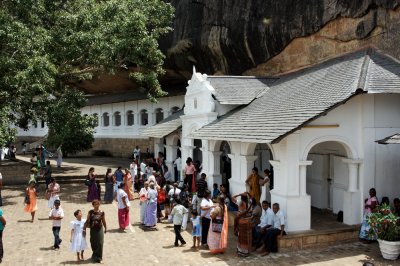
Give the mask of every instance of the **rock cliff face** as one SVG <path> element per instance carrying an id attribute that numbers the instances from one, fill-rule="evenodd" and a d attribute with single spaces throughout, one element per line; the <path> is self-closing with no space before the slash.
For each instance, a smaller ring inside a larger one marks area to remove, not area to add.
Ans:
<path id="1" fill-rule="evenodd" d="M 338 55 L 372 45 L 386 53 L 400 59 L 400 0 L 164 0 L 171 2 L 177 8 L 173 25 L 174 31 L 160 41 L 160 46 L 166 55 L 165 68 L 167 73 L 162 79 L 162 84 L 165 89 L 172 86 L 185 87 L 192 74 L 193 64 L 198 71 L 212 75 L 247 75 L 268 76 L 291 71 L 317 63 Z M 122 72 L 115 76 L 101 76 L 91 81 L 83 82 L 82 87 L 88 92 L 93 93 L 126 91 L 137 87 L 128 77 L 128 72 Z"/>
<path id="2" fill-rule="evenodd" d="M 400 58 L 400 0 L 237 0 L 171 0 L 176 9 L 176 14 L 173 26 L 175 30 L 160 42 L 161 46 L 166 55 L 167 80 L 187 80 L 190 76 L 194 64 L 197 70 L 207 74 L 252 75 L 266 76 L 289 71 L 322 61 L 336 55 L 355 50 L 368 45 L 372 45 L 395 57 Z"/>

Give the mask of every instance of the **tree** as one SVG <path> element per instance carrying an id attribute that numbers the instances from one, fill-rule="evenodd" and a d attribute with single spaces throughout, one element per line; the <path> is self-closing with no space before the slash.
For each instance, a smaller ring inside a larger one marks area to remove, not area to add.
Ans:
<path id="1" fill-rule="evenodd" d="M 174 11 L 171 5 L 161 0 L 105 0 L 101 1 L 89 0 L 1 0 L 0 5 L 0 109 L 1 116 L 0 129 L 0 146 L 11 140 L 15 134 L 15 130 L 9 126 L 13 124 L 27 130 L 30 122 L 36 123 L 39 119 L 48 121 L 49 134 L 63 135 L 55 125 L 54 112 L 65 99 L 77 103 L 81 102 L 84 94 L 72 92 L 79 82 L 93 77 L 101 73 L 114 73 L 122 69 L 133 69 L 131 77 L 147 90 L 149 99 L 153 100 L 165 94 L 158 81 L 158 76 L 163 73 L 162 67 L 164 56 L 159 49 L 157 41 L 159 37 L 171 30 L 170 25 Z M 86 119 L 78 119 L 75 114 L 62 116 L 65 123 L 81 128 L 88 125 Z M 79 109 L 80 103 L 66 108 L 61 108 L 60 112 Z M 54 140 L 62 138 L 50 137 Z"/>
<path id="2" fill-rule="evenodd" d="M 46 145 L 57 147 L 59 144 L 63 144 L 63 151 L 64 155 L 73 154 L 77 152 L 86 150 L 91 148 L 95 137 L 93 136 L 95 124 L 95 118 L 91 116 L 82 116 L 80 110 L 85 104 L 85 99 L 80 91 L 72 89 L 70 89 L 52 105 L 49 109 L 51 116 L 48 116 L 48 120 L 49 130 Z"/>

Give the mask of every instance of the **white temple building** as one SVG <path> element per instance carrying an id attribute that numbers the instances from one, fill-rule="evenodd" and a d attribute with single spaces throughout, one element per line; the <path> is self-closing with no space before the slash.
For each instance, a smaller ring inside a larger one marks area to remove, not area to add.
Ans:
<path id="1" fill-rule="evenodd" d="M 115 103 L 100 102 L 84 108 L 83 114 L 97 114 L 103 119 L 99 122 L 96 138 L 122 138 L 131 137 L 151 140 L 153 152 L 165 152 L 166 164 L 173 169 L 173 161 L 181 154 L 183 163 L 187 157 L 201 161 L 211 190 L 213 183 L 222 183 L 222 156 L 229 156 L 231 163 L 230 192 L 234 194 L 246 191 L 245 180 L 255 165 L 260 170 L 269 169 L 273 170 L 272 202 L 278 202 L 287 215 L 289 232 L 311 229 L 311 207 L 332 210 L 333 214 L 343 210 L 344 224 L 361 224 L 364 201 L 371 187 L 376 187 L 378 199 L 387 195 L 391 201 L 396 197 L 400 197 L 399 181 L 400 165 L 400 145 L 383 145 L 375 142 L 400 132 L 400 62 L 375 50 L 367 49 L 349 54 L 291 73 L 269 78 L 234 76 L 208 76 L 194 71 L 185 94 L 163 98 L 158 105 L 145 106 L 142 100 L 128 101 L 123 99 Z M 138 121 L 137 128 L 129 128 L 129 120 Z M 112 117 L 107 126 L 104 122 L 104 112 Z M 162 108 L 167 115 L 157 117 L 157 108 Z M 145 122 L 142 110 L 152 110 Z M 115 118 L 115 112 L 120 112 L 121 118 Z"/>

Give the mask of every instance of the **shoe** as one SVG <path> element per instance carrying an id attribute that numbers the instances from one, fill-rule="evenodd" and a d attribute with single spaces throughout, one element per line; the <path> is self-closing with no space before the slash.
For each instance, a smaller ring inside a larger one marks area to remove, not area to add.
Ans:
<path id="1" fill-rule="evenodd" d="M 175 243 L 174 246 L 177 247 L 179 246 L 178 243 Z"/>
<path id="2" fill-rule="evenodd" d="M 182 242 L 181 245 L 182 246 L 186 245 L 186 242 Z"/>

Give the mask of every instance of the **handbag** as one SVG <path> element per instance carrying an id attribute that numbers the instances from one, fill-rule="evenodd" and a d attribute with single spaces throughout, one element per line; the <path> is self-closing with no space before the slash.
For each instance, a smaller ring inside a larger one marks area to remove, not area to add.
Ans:
<path id="1" fill-rule="evenodd" d="M 86 186 L 91 186 L 92 184 L 92 180 L 88 178 L 88 179 L 85 180 L 84 183 Z"/>
<path id="2" fill-rule="evenodd" d="M 217 233 L 221 233 L 222 232 L 223 224 L 224 220 L 222 219 L 212 219 L 212 231 Z"/>
<path id="3" fill-rule="evenodd" d="M 26 194 L 25 196 L 24 203 L 26 204 L 30 204 L 30 199 L 29 194 Z"/>

